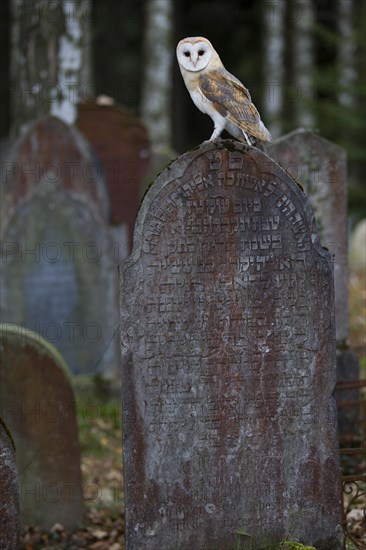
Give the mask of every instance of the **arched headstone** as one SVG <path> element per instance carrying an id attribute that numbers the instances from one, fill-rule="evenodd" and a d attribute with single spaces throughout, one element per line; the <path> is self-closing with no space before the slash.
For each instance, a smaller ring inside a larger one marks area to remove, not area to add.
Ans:
<path id="1" fill-rule="evenodd" d="M 127 550 L 136 548 L 189 550 L 226 550 L 238 547 L 242 539 L 251 537 L 254 548 L 262 548 L 266 542 L 277 543 L 288 537 L 319 548 L 342 549 L 340 474 L 335 405 L 333 394 L 336 378 L 333 278 L 331 255 L 320 244 L 310 203 L 293 179 L 261 151 L 230 141 L 215 141 L 182 156 L 166 168 L 150 188 L 142 204 L 135 228 L 133 253 L 121 266 L 121 326 L 123 377 L 123 436 Z"/>
<path id="2" fill-rule="evenodd" d="M 75 128 L 66 124 L 58 118 L 53 116 L 45 116 L 29 125 L 26 132 L 19 138 L 10 152 L 7 161 L 3 163 L 2 172 L 3 193 L 2 198 L 2 227 L 7 225 L 8 219 L 22 203 L 41 188 L 45 182 L 62 188 L 86 201 L 102 219 L 107 220 L 109 213 L 109 201 L 99 162 L 88 143 Z"/>
<path id="3" fill-rule="evenodd" d="M 49 530 L 55 523 L 60 523 L 66 528 L 75 528 L 82 522 L 83 512 L 83 496 L 80 466 L 80 452 L 76 419 L 75 400 L 68 369 L 63 359 L 56 349 L 37 334 L 14 325 L 0 324 L 0 414 L 9 427 L 15 443 L 19 485 L 21 522 L 23 526 L 30 524 Z"/>

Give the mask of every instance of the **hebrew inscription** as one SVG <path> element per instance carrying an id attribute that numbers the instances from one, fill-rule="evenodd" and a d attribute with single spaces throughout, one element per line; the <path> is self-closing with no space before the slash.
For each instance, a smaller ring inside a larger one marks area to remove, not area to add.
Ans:
<path id="1" fill-rule="evenodd" d="M 137 220 L 133 255 L 122 266 L 121 302 L 123 369 L 123 421 L 127 549 L 172 550 L 227 550 L 239 547 L 241 530 L 251 534 L 258 548 L 265 541 L 278 542 L 288 533 L 310 545 L 331 539 L 334 549 L 342 547 L 338 527 L 340 523 L 340 494 L 337 482 L 338 456 L 333 397 L 335 378 L 335 337 L 334 332 L 332 267 L 329 254 L 320 246 L 308 201 L 290 177 L 261 152 L 228 142 L 215 142 L 181 157 L 160 176 L 147 194 Z"/>

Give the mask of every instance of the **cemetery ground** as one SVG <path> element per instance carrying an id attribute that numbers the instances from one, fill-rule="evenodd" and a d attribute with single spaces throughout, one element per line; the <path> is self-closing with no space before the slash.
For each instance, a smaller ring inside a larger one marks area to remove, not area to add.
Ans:
<path id="1" fill-rule="evenodd" d="M 30 526 L 23 530 L 21 540 L 23 550 L 48 549 L 53 550 L 87 548 L 95 550 L 124 550 L 123 486 L 122 480 L 121 419 L 120 394 L 119 388 L 112 389 L 101 380 L 95 378 L 92 383 L 81 380 L 75 380 L 80 443 L 82 456 L 82 470 L 85 505 L 84 525 L 75 532 L 67 532 L 62 525 L 56 523 L 49 532 L 40 531 L 36 526 Z M 366 378 L 366 274 L 351 273 L 349 283 L 350 317 L 350 346 L 360 359 L 362 378 Z M 363 513 L 366 506 L 366 495 L 358 503 L 359 508 L 354 508 L 348 516 L 350 530 L 358 546 L 348 543 L 347 550 L 358 548 L 366 548 L 366 523 Z"/>

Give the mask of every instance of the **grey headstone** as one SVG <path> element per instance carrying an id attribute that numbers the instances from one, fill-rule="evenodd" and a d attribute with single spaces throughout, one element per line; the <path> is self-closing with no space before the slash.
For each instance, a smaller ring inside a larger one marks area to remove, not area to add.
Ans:
<path id="1" fill-rule="evenodd" d="M 118 351 L 113 335 L 114 326 L 118 321 L 116 309 L 117 270 L 114 257 L 115 251 L 108 229 L 86 203 L 69 194 L 64 190 L 51 185 L 45 187 L 30 200 L 17 209 L 3 236 L 1 281 L 2 297 L 0 308 L 2 320 L 24 326 L 36 332 L 56 346 L 64 357 L 74 374 L 99 374 L 115 376 L 117 372 Z"/>
<path id="2" fill-rule="evenodd" d="M 21 327 L 0 324 L 0 414 L 10 428 L 15 443 L 19 485 L 21 523 L 23 527 L 30 524 L 49 530 L 55 523 L 60 523 L 66 528 L 76 528 L 83 520 L 83 500 L 80 464 L 80 454 L 75 409 L 75 400 L 67 366 L 60 355 L 54 347 L 36 334 Z"/>
<path id="3" fill-rule="evenodd" d="M 280 541 L 287 535 L 319 549 L 342 549 L 340 474 L 334 395 L 336 372 L 332 255 L 321 247 L 309 201 L 289 175 L 263 153 L 231 141 L 215 141 L 180 157 L 159 176 L 143 200 L 135 228 L 133 253 L 121 267 L 121 326 L 123 381 L 123 437 L 127 550 L 232 550 L 245 542 L 244 531 L 253 537 L 253 548 Z"/>
<path id="4" fill-rule="evenodd" d="M 0 546 L 1 550 L 17 550 L 20 546 L 19 500 L 18 479 L 16 466 L 15 451 L 14 444 L 8 429 L 0 417 Z"/>
<path id="5" fill-rule="evenodd" d="M 298 129 L 278 139 L 272 144 L 266 145 L 266 152 L 270 156 L 289 172 L 289 174 L 303 185 L 314 211 L 319 235 L 322 245 L 327 247 L 334 257 L 335 299 L 336 333 L 338 342 L 346 341 L 348 334 L 348 282 L 347 249 L 348 228 L 347 213 L 347 160 L 345 150 L 336 144 L 332 143 L 310 130 Z"/>

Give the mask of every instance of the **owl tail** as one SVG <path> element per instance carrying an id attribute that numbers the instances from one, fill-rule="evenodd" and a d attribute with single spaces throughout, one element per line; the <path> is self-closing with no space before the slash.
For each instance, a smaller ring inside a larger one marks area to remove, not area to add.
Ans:
<path id="1" fill-rule="evenodd" d="M 262 121 L 260 120 L 258 124 L 260 133 L 261 133 L 263 137 L 261 137 L 262 141 L 266 141 L 271 142 L 273 141 L 273 139 L 270 133 L 264 125 Z"/>
<path id="2" fill-rule="evenodd" d="M 256 145 L 259 141 L 263 141 L 272 142 L 272 137 L 270 133 L 264 125 L 260 119 L 255 126 L 253 125 L 251 129 L 253 131 L 244 131 L 242 128 L 243 137 L 242 141 L 250 145 Z"/>

